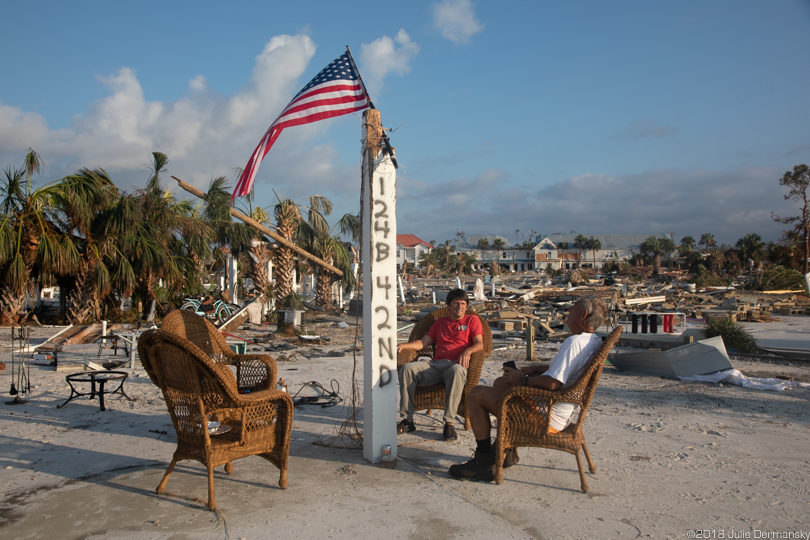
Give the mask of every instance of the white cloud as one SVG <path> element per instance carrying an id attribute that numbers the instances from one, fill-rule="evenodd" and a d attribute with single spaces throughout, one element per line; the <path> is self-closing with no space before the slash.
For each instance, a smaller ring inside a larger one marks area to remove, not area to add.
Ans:
<path id="1" fill-rule="evenodd" d="M 411 71 L 411 63 L 419 51 L 419 46 L 410 40 L 408 33 L 401 28 L 393 39 L 388 36 L 384 36 L 368 44 L 361 44 L 359 59 L 359 68 L 365 84 L 373 98 L 374 93 L 383 87 L 383 79 L 390 73 L 403 75 Z"/>
<path id="2" fill-rule="evenodd" d="M 636 174 L 611 176 L 594 174 L 579 175 L 540 189 L 529 187 L 501 187 L 515 185 L 504 171 L 490 169 L 473 178 L 464 178 L 437 185 L 422 183 L 403 177 L 400 184 L 409 188 L 398 190 L 398 231 L 441 240 L 452 239 L 456 230 L 463 230 L 469 234 L 501 234 L 509 239 L 516 228 L 526 232 L 532 229 L 541 233 L 574 230 L 587 235 L 601 233 L 674 233 L 677 240 L 686 235 L 697 237 L 706 232 L 714 234 L 718 241 L 732 244 L 747 233 L 756 232 L 766 240 L 778 240 L 784 227 L 771 219 L 771 211 L 781 215 L 795 215 L 796 207 L 782 198 L 785 192 L 777 183 L 784 172 L 776 168 L 742 168 L 730 171 L 683 170 L 651 170 Z"/>
<path id="3" fill-rule="evenodd" d="M 47 163 L 46 181 L 75 172 L 79 167 L 104 168 L 120 188 L 129 191 L 143 186 L 147 175 L 144 165 L 151 161 L 151 151 L 162 151 L 170 157 L 169 172 L 200 188 L 205 188 L 212 177 L 225 175 L 235 184 L 233 169 L 243 166 L 266 129 L 294 95 L 322 66 L 310 65 L 316 46 L 307 35 L 274 36 L 257 56 L 250 80 L 232 96 L 217 95 L 208 88 L 205 76 L 199 75 L 189 80 L 189 94 L 174 102 L 149 101 L 134 69 L 122 67 L 116 73 L 97 79 L 109 94 L 89 106 L 87 114 L 76 116 L 69 129 L 49 130 L 45 119 L 40 115 L 0 104 L 0 163 L 19 166 L 28 147 L 33 147 Z M 358 141 L 360 137 L 359 119 L 346 117 L 286 130 L 264 162 L 257 178 L 257 192 L 265 194 L 256 201 L 263 206 L 275 201 L 269 187 L 276 188 L 281 196 L 297 199 L 316 193 L 324 194 L 337 204 L 347 190 L 337 188 L 359 182 L 356 164 L 346 165 L 330 143 L 310 148 L 305 142 L 337 125 L 355 122 Z M 166 185 L 174 190 L 175 184 L 167 176 Z M 346 200 L 354 208 L 356 201 Z"/>
<path id="4" fill-rule="evenodd" d="M 244 86 L 231 95 L 221 95 L 211 90 L 204 75 L 200 74 L 189 80 L 187 94 L 174 102 L 148 100 L 150 88 L 142 86 L 134 69 L 127 66 L 97 80 L 107 94 L 89 106 L 86 114 L 75 116 L 69 128 L 49 131 L 45 117 L 0 104 L 0 163 L 19 166 L 28 147 L 34 148 L 45 160 L 47 168 L 44 180 L 52 180 L 74 172 L 82 167 L 105 169 L 119 188 L 129 191 L 143 187 L 148 174 L 144 166 L 151 161 L 151 151 L 161 151 L 169 156 L 168 174 L 177 176 L 199 188 L 206 189 L 212 177 L 225 176 L 235 185 L 235 169 L 244 165 L 267 128 L 302 86 L 324 66 L 311 64 L 317 48 L 308 35 L 303 34 L 274 36 L 256 56 L 253 71 Z M 273 188 L 282 196 L 297 200 L 316 193 L 324 195 L 335 203 L 335 214 L 356 210 L 359 189 L 360 123 L 358 114 L 285 130 L 262 164 L 256 180 L 257 204 L 274 204 Z M 386 36 L 364 47 L 363 77 L 380 87 L 387 73 L 406 74 L 419 48 L 403 29 L 392 38 Z M 354 125 L 358 151 L 356 155 L 342 157 L 331 142 L 312 141 L 329 130 L 338 133 Z M 173 181 L 166 177 L 166 186 L 176 189 Z"/>
<path id="5" fill-rule="evenodd" d="M 202 75 L 197 75 L 189 81 L 189 88 L 193 91 L 202 91 L 207 89 L 207 83 L 206 78 Z"/>
<path id="6" fill-rule="evenodd" d="M 478 20 L 474 12 L 474 8 L 470 0 L 443 0 L 433 5 L 433 24 L 443 37 L 458 45 L 467 44 L 472 36 L 482 31 L 484 27 Z"/>

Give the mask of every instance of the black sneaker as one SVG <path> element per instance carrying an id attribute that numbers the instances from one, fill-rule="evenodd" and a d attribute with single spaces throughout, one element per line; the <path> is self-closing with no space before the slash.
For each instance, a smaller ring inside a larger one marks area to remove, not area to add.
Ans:
<path id="1" fill-rule="evenodd" d="M 397 426 L 397 434 L 400 434 L 414 432 L 416 429 L 415 425 L 413 421 L 408 421 L 407 419 L 403 419 Z"/>
<path id="2" fill-rule="evenodd" d="M 472 459 L 466 463 L 453 465 L 449 468 L 448 473 L 451 477 L 464 480 L 469 480 L 491 482 L 495 479 L 492 470 L 494 463 L 494 455 L 490 453 L 486 454 L 480 452 L 476 452 Z"/>
<path id="3" fill-rule="evenodd" d="M 443 441 L 454 441 L 458 440 L 458 436 L 455 430 L 453 425 L 449 424 L 445 424 L 443 432 Z"/>

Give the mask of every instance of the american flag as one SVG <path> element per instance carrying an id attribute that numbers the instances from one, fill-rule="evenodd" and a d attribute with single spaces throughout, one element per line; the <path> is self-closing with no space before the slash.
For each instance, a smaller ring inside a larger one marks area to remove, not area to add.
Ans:
<path id="1" fill-rule="evenodd" d="M 260 163 L 271 148 L 284 128 L 292 126 L 301 125 L 366 109 L 370 106 L 369 98 L 347 51 L 328 65 L 299 92 L 271 125 L 252 154 L 234 190 L 231 201 L 236 197 L 248 194 L 253 185 Z"/>

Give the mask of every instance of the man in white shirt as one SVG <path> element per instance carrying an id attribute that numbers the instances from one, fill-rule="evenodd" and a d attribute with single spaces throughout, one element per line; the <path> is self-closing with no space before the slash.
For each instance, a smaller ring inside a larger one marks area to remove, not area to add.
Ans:
<path id="1" fill-rule="evenodd" d="M 515 386 L 532 386 L 553 391 L 573 384 L 590 358 L 602 343 L 602 339 L 593 332 L 604 323 L 607 313 L 607 306 L 603 300 L 597 297 L 587 297 L 579 300 L 569 311 L 566 323 L 572 335 L 565 340 L 547 370 L 540 366 L 528 366 L 520 369 L 504 368 L 504 375 L 496 380 L 491 387 L 479 385 L 471 390 L 467 402 L 470 421 L 477 445 L 474 457 L 468 462 L 451 466 L 449 470 L 450 476 L 461 479 L 493 481 L 494 452 L 492 447 L 490 414 L 496 414 L 498 404 L 501 397 L 507 390 Z M 569 403 L 556 403 L 551 411 L 549 431 L 555 433 L 566 428 L 577 405 Z M 506 460 L 510 461 L 508 454 Z"/>

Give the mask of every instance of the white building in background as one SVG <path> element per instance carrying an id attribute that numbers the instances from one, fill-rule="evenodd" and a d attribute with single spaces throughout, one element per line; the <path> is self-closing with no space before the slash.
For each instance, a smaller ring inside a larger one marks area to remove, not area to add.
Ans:
<path id="1" fill-rule="evenodd" d="M 535 262 L 538 270 L 544 269 L 550 264 L 554 270 L 561 269 L 572 269 L 580 266 L 601 268 L 607 262 L 629 260 L 633 255 L 641 252 L 640 245 L 651 236 L 666 238 L 672 240 L 671 235 L 661 233 L 645 234 L 606 234 L 582 235 L 588 238 L 592 237 L 600 242 L 600 248 L 594 252 L 590 250 L 582 251 L 574 245 L 579 233 L 569 234 L 552 234 L 541 238 L 533 249 Z"/>
<path id="2" fill-rule="evenodd" d="M 469 235 L 457 241 L 455 247 L 457 253 L 470 253 L 475 255 L 477 260 L 476 267 L 480 269 L 489 269 L 491 264 L 499 264 L 502 270 L 508 272 L 524 272 L 536 270 L 534 258 L 530 242 L 521 246 L 512 245 L 505 237 L 497 235 Z M 503 243 L 503 248 L 499 250 L 494 248 L 495 239 L 500 239 Z M 481 239 L 487 240 L 488 249 L 482 249 L 478 246 Z"/>
<path id="3" fill-rule="evenodd" d="M 396 258 L 397 270 L 401 272 L 404 264 L 407 263 L 413 264 L 414 267 L 419 267 L 419 262 L 423 255 L 430 252 L 433 248 L 429 243 L 411 234 L 396 234 L 397 251 Z"/>

